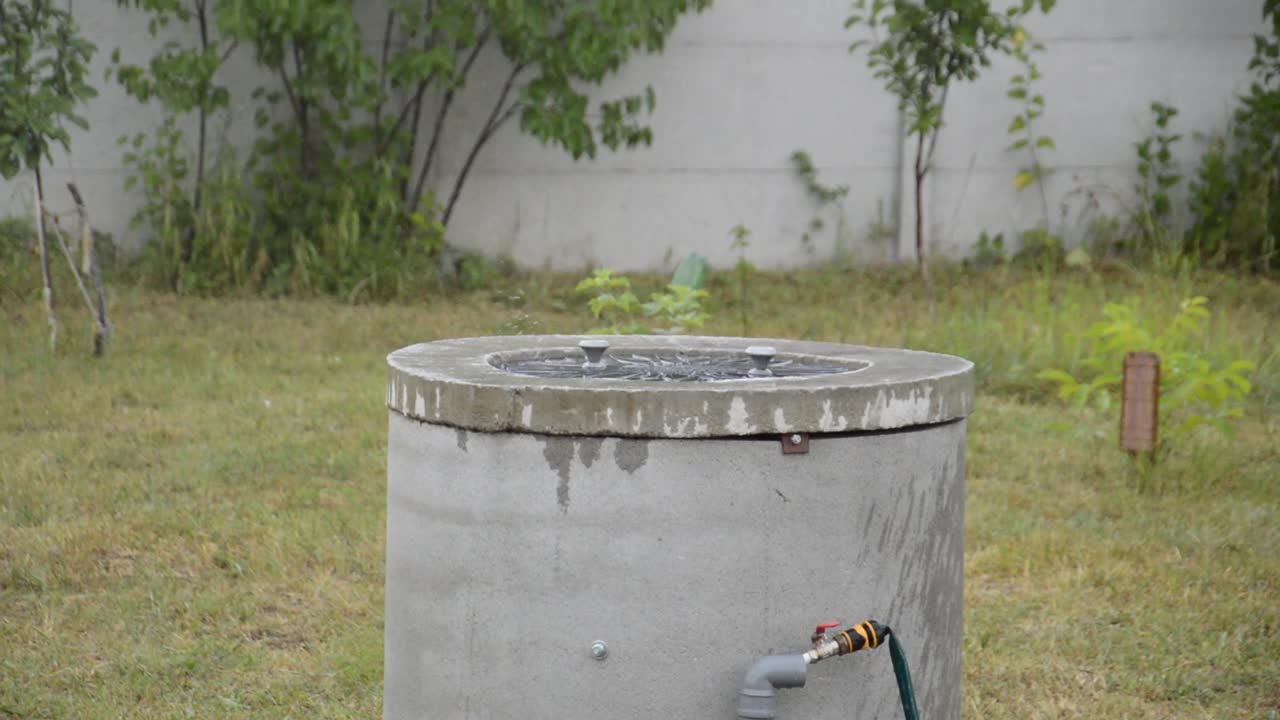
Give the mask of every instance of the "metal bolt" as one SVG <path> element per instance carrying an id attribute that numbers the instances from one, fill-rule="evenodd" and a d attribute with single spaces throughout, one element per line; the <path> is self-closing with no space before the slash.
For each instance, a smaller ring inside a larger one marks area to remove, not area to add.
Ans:
<path id="1" fill-rule="evenodd" d="M 798 445 L 802 442 L 803 438 L 800 434 L 792 434 L 789 439 L 790 443 L 794 445 Z"/>
<path id="2" fill-rule="evenodd" d="M 599 661 L 605 660 L 608 656 L 608 648 L 605 642 L 597 639 L 591 646 L 591 653 L 593 658 Z"/>
<path id="3" fill-rule="evenodd" d="M 602 339 L 587 339 L 579 342 L 579 346 L 585 354 L 587 359 L 583 366 L 584 369 L 591 368 L 600 368 L 604 367 L 603 357 L 609 346 L 609 342 Z"/>
<path id="4" fill-rule="evenodd" d="M 746 349 L 746 354 L 750 357 L 753 362 L 755 367 L 748 371 L 749 377 L 761 377 L 772 376 L 773 373 L 768 369 L 769 364 L 777 353 L 776 348 L 769 346 L 751 346 Z"/>

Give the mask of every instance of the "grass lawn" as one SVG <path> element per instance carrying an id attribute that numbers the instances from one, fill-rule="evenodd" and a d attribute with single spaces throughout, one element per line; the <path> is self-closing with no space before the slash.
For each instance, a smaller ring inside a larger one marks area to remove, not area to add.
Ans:
<path id="1" fill-rule="evenodd" d="M 112 313 L 118 330 L 104 359 L 87 357 L 88 326 L 65 293 L 61 348 L 47 350 L 42 307 L 28 295 L 0 294 L 0 718 L 371 718 L 380 717 L 385 456 L 384 355 L 410 342 L 507 330 L 578 331 L 590 323 L 561 280 L 533 277 L 500 292 L 474 292 L 411 306 L 344 306 L 325 301 L 198 300 L 117 288 Z M 936 303 L 928 302 L 909 273 L 817 271 L 755 278 L 745 329 L 730 279 L 717 275 L 712 290 L 719 303 L 708 333 L 812 338 L 956 352 L 977 363 L 981 395 L 970 426 L 966 545 L 965 712 L 970 718 L 1276 718 L 1280 707 L 1280 289 L 1272 283 L 1221 276 L 1162 278 L 1126 272 L 1049 277 L 1002 270 L 971 276 L 941 273 Z M 1176 448 L 1154 473 L 1141 476 L 1115 447 L 1115 413 L 1064 407 L 1033 377 L 1039 369 L 1079 362 L 1079 332 L 1098 316 L 1104 300 L 1128 297 L 1165 317 L 1190 294 L 1208 294 L 1215 316 L 1206 338 L 1217 354 L 1254 361 L 1254 389 L 1234 441 L 1196 437 Z"/>

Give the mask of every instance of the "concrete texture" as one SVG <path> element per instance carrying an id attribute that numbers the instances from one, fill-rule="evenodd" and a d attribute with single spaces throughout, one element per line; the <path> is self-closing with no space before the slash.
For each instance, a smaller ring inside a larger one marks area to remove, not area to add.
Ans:
<path id="1" fill-rule="evenodd" d="M 906 647 L 923 718 L 958 720 L 960 712 L 965 421 L 898 431 L 815 436 L 806 455 L 782 455 L 777 439 L 649 439 L 472 432 L 410 419 L 393 410 L 389 419 L 385 719 L 546 718 L 565 720 L 660 717 L 730 720 L 744 672 L 759 655 L 806 651 L 814 624 L 837 620 L 847 624 L 870 618 L 892 625 Z M 887 648 L 824 661 L 809 668 L 807 688 L 779 691 L 779 718 L 887 720 L 901 717 Z M 599 639 L 608 644 L 608 659 L 595 660 L 589 648 Z"/>
<path id="2" fill-rule="evenodd" d="M 668 336 L 611 336 L 612 352 L 680 349 L 739 352 L 751 345 L 771 344 L 783 355 L 813 356 L 858 368 L 850 372 L 808 377 L 702 382 L 650 382 L 585 378 L 550 379 L 514 374 L 494 366 L 494 355 L 525 352 L 580 357 L 579 336 L 523 336 L 457 339 L 414 345 L 390 354 L 387 407 L 408 417 L 470 430 L 531 432 L 556 435 L 593 435 L 680 438 L 743 436 L 792 432 L 821 433 L 891 429 L 953 420 L 967 416 L 973 407 L 972 363 L 953 356 L 903 350 L 800 341 Z"/>
<path id="3" fill-rule="evenodd" d="M 577 162 L 507 126 L 481 154 L 449 232 L 454 242 L 528 265 L 577 270 L 589 264 L 623 270 L 662 269 L 687 251 L 698 251 L 725 268 L 735 262 L 727 231 L 740 222 L 754 231 L 748 258 L 761 268 L 785 267 L 819 261 L 841 251 L 870 262 L 911 259 L 910 202 L 905 187 L 911 164 L 894 100 L 847 49 L 854 36 L 841 27 L 850 10 L 849 0 L 719 0 L 708 13 L 680 21 L 661 56 L 638 56 L 600 89 L 600 97 L 637 92 L 651 84 L 657 92 L 653 147 Z M 1261 32 L 1261 0 L 1071 0 L 1030 25 L 1048 49 L 1039 61 L 1047 110 L 1036 130 L 1053 138 L 1058 149 L 1042 158 L 1055 171 L 1046 184 L 1054 229 L 1069 232 L 1083 227 L 1090 192 L 1111 212 L 1132 196 L 1136 162 L 1132 144 L 1151 131 L 1149 102 L 1159 99 L 1182 109 L 1173 129 L 1188 137 L 1176 149 L 1186 175 L 1202 146 L 1191 136 L 1225 127 L 1234 96 L 1247 85 L 1252 33 Z M 1017 66 L 997 61 L 977 83 L 954 88 L 926 197 L 929 244 L 938 252 L 963 255 L 983 230 L 1011 234 L 1043 220 L 1038 193 L 1014 191 L 1013 174 L 1028 158 L 1004 151 L 1010 140 L 1005 131 L 1016 108 L 1003 94 Z M 78 181 L 96 224 L 130 248 L 146 239 L 126 226 L 140 198 L 123 192 L 118 134 L 148 129 L 159 120 L 156 106 L 141 108 L 112 85 L 97 81 L 101 95 L 88 105 L 89 133 L 72 129 L 72 154 L 57 151 L 45 177 L 55 210 L 70 207 L 62 184 Z M 91 73 L 96 82 L 115 46 L 132 62 L 141 62 L 165 40 L 192 35 L 194 28 L 171 28 L 162 39 L 147 36 L 145 18 L 108 2 L 75 3 L 75 15 L 100 50 Z M 439 182 L 448 183 L 470 148 L 470 138 L 496 98 L 506 67 L 492 52 L 481 59 L 446 136 Z M 224 74 L 235 104 L 226 130 L 214 133 L 245 153 L 252 143 L 252 88 L 275 83 L 253 65 L 249 48 L 240 48 Z M 800 241 L 817 209 L 787 160 L 796 148 L 810 152 L 823 182 L 852 188 L 840 211 L 826 211 L 826 227 L 807 246 Z M 0 213 L 29 215 L 23 182 L 0 182 Z M 378 15 L 371 2 L 361 12 Z"/>

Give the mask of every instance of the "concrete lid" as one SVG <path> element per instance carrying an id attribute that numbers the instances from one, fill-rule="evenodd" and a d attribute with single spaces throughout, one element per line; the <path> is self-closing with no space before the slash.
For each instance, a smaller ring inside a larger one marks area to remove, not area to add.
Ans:
<path id="1" fill-rule="evenodd" d="M 493 364 L 496 358 L 514 353 L 580 357 L 579 341 L 598 337 L 554 335 L 462 338 L 412 345 L 389 354 L 388 408 L 413 419 L 480 431 L 563 435 L 686 438 L 882 430 L 943 422 L 968 416 L 973 406 L 972 363 L 959 357 L 925 352 L 805 341 L 683 336 L 608 336 L 612 353 L 689 350 L 721 353 L 744 352 L 748 346 L 771 345 L 780 357 L 805 356 L 861 369 L 809 377 L 757 378 L 710 382 L 661 382 L 592 378 L 544 378 L 512 373 Z"/>

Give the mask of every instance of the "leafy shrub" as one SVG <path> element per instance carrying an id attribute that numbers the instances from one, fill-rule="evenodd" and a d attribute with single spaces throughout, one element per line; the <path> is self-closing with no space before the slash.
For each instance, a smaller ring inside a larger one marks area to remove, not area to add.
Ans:
<path id="1" fill-rule="evenodd" d="M 1235 112 L 1231 128 L 1223 135 L 1211 137 L 1190 188 L 1192 224 L 1186 238 L 1185 251 L 1203 264 L 1268 273 L 1280 271 L 1280 249 L 1276 246 L 1280 231 L 1280 0 L 1266 0 L 1263 15 L 1269 23 L 1269 34 L 1254 36 L 1254 55 L 1248 68 L 1254 72 L 1254 81 Z"/>
<path id="2" fill-rule="evenodd" d="M 330 295 L 349 302 L 388 299 L 426 290 L 438 281 L 437 253 L 441 246 L 441 227 L 419 212 L 405 218 L 398 211 L 398 197 L 387 186 L 345 178 L 330 185 L 331 204 L 311 206 L 309 220 L 297 227 L 266 222 L 233 152 L 223 152 L 205 177 L 201 205 L 196 209 L 178 188 L 165 188 L 173 176 L 161 170 L 140 170 L 135 177 L 145 187 L 155 187 L 158 200 L 147 204 L 137 221 L 152 228 L 155 238 L 144 247 L 140 262 L 141 277 L 149 284 L 181 293 L 215 295 L 239 292 L 304 295 Z M 287 188 L 276 188 L 264 195 L 265 203 L 286 203 Z"/>
<path id="3" fill-rule="evenodd" d="M 153 239 L 143 247 L 138 263 L 142 278 L 151 285 L 184 293 L 206 294 L 255 287 L 257 282 L 251 271 L 253 227 L 248 196 L 233 156 L 229 155 L 219 162 L 204 182 L 203 201 L 199 210 L 195 209 L 181 185 L 186 165 L 175 148 L 162 140 L 167 137 L 175 142 L 179 137 L 165 132 L 162 125 L 152 145 L 144 146 L 142 135 L 134 139 L 133 150 L 126 154 L 126 163 L 133 168 L 125 187 L 141 187 L 144 202 L 130 227 L 146 226 L 153 232 Z"/>
<path id="4" fill-rule="evenodd" d="M 1039 267 L 1046 270 L 1054 269 L 1062 264 L 1066 256 L 1062 240 L 1057 236 L 1052 234 L 1042 227 L 1037 227 L 1019 233 L 1019 247 L 1012 259 L 1013 264 L 1018 265 Z"/>
<path id="5" fill-rule="evenodd" d="M 1200 264 L 1212 267 L 1236 267 L 1248 270 L 1274 272 L 1280 265 L 1276 239 L 1280 231 L 1280 201 L 1276 164 L 1249 150 L 1235 130 L 1208 138 L 1208 145 L 1190 187 L 1190 199 L 1193 221 L 1185 245 L 1186 252 Z"/>
<path id="6" fill-rule="evenodd" d="M 1134 302 L 1106 304 L 1103 310 L 1104 319 L 1091 326 L 1086 333 L 1086 349 L 1079 378 L 1061 369 L 1043 370 L 1038 377 L 1056 384 L 1059 397 L 1081 406 L 1092 404 L 1102 409 L 1111 407 L 1122 381 L 1123 358 L 1128 351 L 1149 351 L 1160 355 L 1160 432 L 1163 437 L 1175 437 L 1197 426 L 1207 425 L 1230 437 L 1232 430 L 1231 421 L 1242 416 L 1242 401 L 1252 388 L 1246 374 L 1255 369 L 1254 363 L 1242 360 L 1222 361 L 1214 357 L 1205 346 L 1204 328 L 1210 316 L 1205 296 L 1197 296 L 1183 301 L 1177 314 L 1161 326 L 1157 326 L 1139 312 Z"/>
<path id="7" fill-rule="evenodd" d="M 652 293 L 648 302 L 641 302 L 632 289 L 630 280 L 607 269 L 598 269 L 590 276 L 579 282 L 575 290 L 580 293 L 595 293 L 588 302 L 588 309 L 600 325 L 589 331 L 594 334 L 681 334 L 701 327 L 709 317 L 702 304 L 708 296 L 707 291 L 670 283 L 664 291 Z"/>

